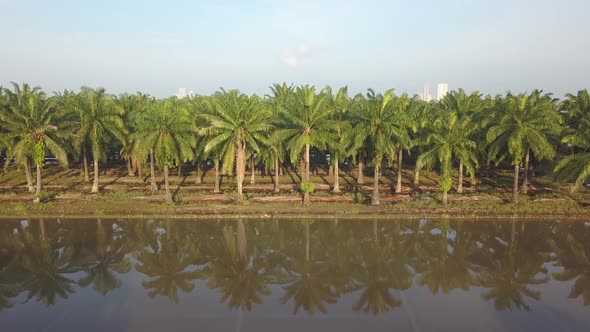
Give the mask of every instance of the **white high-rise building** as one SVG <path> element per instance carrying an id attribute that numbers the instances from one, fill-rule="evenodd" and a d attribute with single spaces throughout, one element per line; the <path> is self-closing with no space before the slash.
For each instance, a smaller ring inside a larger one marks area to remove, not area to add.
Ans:
<path id="1" fill-rule="evenodd" d="M 437 100 L 439 100 L 440 101 L 444 96 L 448 94 L 449 90 L 448 85 L 448 83 L 439 83 L 437 86 Z"/>
<path id="2" fill-rule="evenodd" d="M 177 96 L 178 99 L 182 99 L 186 97 L 187 96 L 186 93 L 186 88 L 179 88 L 179 90 L 176 96 Z"/>
<path id="3" fill-rule="evenodd" d="M 425 83 L 424 86 L 423 92 L 421 96 L 422 100 L 427 101 L 425 102 L 429 102 L 432 100 L 432 96 L 430 94 L 429 87 L 429 83 Z"/>

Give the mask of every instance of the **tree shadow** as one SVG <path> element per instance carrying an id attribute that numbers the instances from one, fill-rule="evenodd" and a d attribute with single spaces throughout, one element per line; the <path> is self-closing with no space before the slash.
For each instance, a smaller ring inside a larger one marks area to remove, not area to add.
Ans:
<path id="1" fill-rule="evenodd" d="M 291 179 L 292 183 L 297 183 L 301 182 L 302 178 L 303 177 L 299 176 L 296 172 L 295 174 L 299 179 L 300 180 L 296 181 L 290 169 L 289 168 L 285 168 L 285 170 L 287 173 L 287 174 Z"/>
<path id="2" fill-rule="evenodd" d="M 326 178 L 326 176 L 324 175 L 319 175 L 320 179 L 331 188 L 333 187 Z"/>
<path id="3" fill-rule="evenodd" d="M 185 183 L 188 176 L 183 174 L 181 182 L 178 184 L 174 192 L 173 193 L 173 198 L 176 198 L 180 191 L 180 189 Z"/>
<path id="4" fill-rule="evenodd" d="M 106 186 L 114 184 L 116 181 L 124 177 L 125 176 L 118 175 L 116 178 L 109 182 L 105 183 L 103 183 L 103 184 L 99 186 L 100 190 L 104 190 Z"/>

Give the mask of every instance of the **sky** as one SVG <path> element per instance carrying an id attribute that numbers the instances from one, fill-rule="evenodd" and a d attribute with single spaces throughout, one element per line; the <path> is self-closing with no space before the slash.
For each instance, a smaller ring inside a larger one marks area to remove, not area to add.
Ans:
<path id="1" fill-rule="evenodd" d="M 347 85 L 352 93 L 363 92 L 369 87 L 381 91 L 392 88 L 398 93 L 421 93 L 424 83 L 429 83 L 434 96 L 436 83 L 447 82 L 451 90 L 459 88 L 486 93 L 523 92 L 538 88 L 559 95 L 590 87 L 590 0 L 455 0 L 389 1 L 275 0 L 179 1 L 123 0 L 82 1 L 56 0 L 48 1 L 0 0 L 0 85 L 6 86 L 12 81 L 39 85 L 48 92 L 77 89 L 81 86 L 102 87 L 113 93 L 141 91 L 159 97 L 174 95 L 182 87 L 200 94 L 209 94 L 221 87 L 262 95 L 269 93 L 269 85 L 281 82 L 338 87 Z"/>

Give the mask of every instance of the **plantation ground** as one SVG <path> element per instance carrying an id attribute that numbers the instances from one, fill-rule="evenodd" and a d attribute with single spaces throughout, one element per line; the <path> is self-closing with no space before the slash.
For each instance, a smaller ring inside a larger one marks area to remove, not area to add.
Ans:
<path id="1" fill-rule="evenodd" d="M 57 166 L 47 166 L 43 174 L 44 191 L 48 196 L 47 203 L 33 204 L 34 195 L 27 192 L 24 172 L 11 169 L 0 174 L 0 217 L 129 217 L 167 217 L 199 219 L 221 217 L 271 217 L 356 218 L 362 217 L 395 218 L 460 218 L 501 219 L 514 218 L 547 219 L 587 219 L 590 215 L 590 192 L 586 188 L 577 193 L 571 193 L 569 185 L 544 176 L 534 178 L 528 195 L 521 195 L 519 205 L 509 204 L 511 196 L 512 175 L 509 171 L 495 170 L 486 178 L 479 178 L 476 190 L 470 187 L 468 180 L 464 181 L 464 194 L 450 193 L 450 204 L 445 206 L 439 203 L 440 195 L 437 185 L 437 174 L 424 172 L 419 188 L 413 185 L 413 173 L 408 169 L 404 173 L 402 194 L 394 194 L 395 176 L 391 170 L 385 170 L 380 180 L 381 206 L 368 206 L 372 186 L 372 177 L 365 176 L 363 186 L 356 183 L 356 172 L 341 173 L 340 184 L 343 192 L 337 195 L 329 192 L 334 178 L 321 169 L 310 178 L 316 185 L 316 191 L 312 196 L 312 203 L 308 206 L 301 206 L 301 196 L 296 189 L 300 179 L 293 171 L 280 176 L 281 193 L 274 195 L 271 175 L 262 176 L 258 171 L 255 175 L 255 184 L 250 184 L 249 173 L 245 181 L 245 203 L 236 205 L 234 178 L 222 176 L 222 194 L 213 194 L 214 177 L 210 169 L 202 175 L 202 184 L 196 184 L 195 170 L 185 169 L 184 177 L 171 176 L 171 184 L 177 203 L 173 205 L 164 204 L 163 185 L 159 192 L 152 195 L 149 189 L 149 178 L 127 177 L 125 167 L 112 167 L 100 172 L 101 193 L 90 194 L 91 184 L 83 181 L 79 169 L 71 168 L 67 170 Z"/>

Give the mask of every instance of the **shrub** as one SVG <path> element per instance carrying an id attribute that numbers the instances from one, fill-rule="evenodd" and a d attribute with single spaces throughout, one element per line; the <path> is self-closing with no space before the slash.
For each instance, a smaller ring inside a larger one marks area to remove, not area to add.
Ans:
<path id="1" fill-rule="evenodd" d="M 352 198 L 354 203 L 364 203 L 365 199 L 365 196 L 360 192 L 356 192 L 352 194 Z"/>
<path id="2" fill-rule="evenodd" d="M 315 185 L 313 182 L 303 181 L 302 183 L 301 181 L 300 187 L 301 191 L 305 193 L 313 193 L 315 190 Z"/>
<path id="3" fill-rule="evenodd" d="M 183 197 L 182 193 L 178 192 L 177 194 L 172 195 L 173 202 L 176 204 L 182 203 L 183 201 Z"/>
<path id="4" fill-rule="evenodd" d="M 37 201 L 41 203 L 45 203 L 53 201 L 56 199 L 56 193 L 48 191 L 41 191 L 36 197 Z"/>

